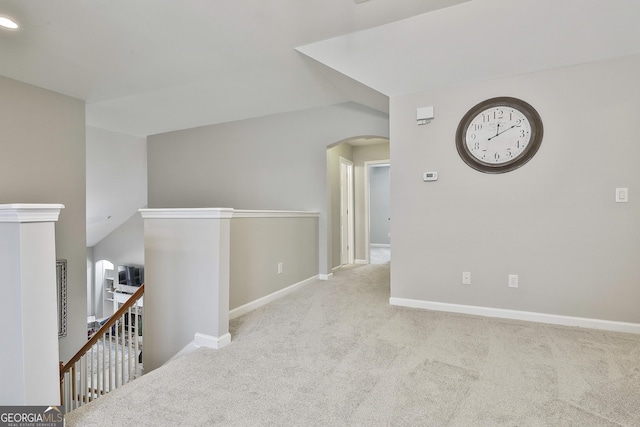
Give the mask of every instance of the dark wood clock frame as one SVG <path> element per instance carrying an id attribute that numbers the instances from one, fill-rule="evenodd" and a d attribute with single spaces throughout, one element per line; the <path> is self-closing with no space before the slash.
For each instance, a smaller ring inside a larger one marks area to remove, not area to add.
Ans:
<path id="1" fill-rule="evenodd" d="M 456 134 L 456 147 L 460 156 L 465 163 L 472 168 L 484 173 L 494 174 L 498 174 L 512 171 L 526 164 L 536 153 L 541 145 L 543 134 L 543 126 L 541 118 L 537 111 L 529 104 L 522 100 L 511 97 L 495 97 L 479 103 L 470 109 L 463 117 L 458 126 Z M 479 114 L 486 109 L 501 106 L 513 108 L 518 110 L 528 119 L 531 126 L 531 138 L 529 143 L 522 153 L 510 161 L 498 165 L 484 162 L 472 155 L 469 151 L 464 139 L 468 128 L 473 119 Z"/>

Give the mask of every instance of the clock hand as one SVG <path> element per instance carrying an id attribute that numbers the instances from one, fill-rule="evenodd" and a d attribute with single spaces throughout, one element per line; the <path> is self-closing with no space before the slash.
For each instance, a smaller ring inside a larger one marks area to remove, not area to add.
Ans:
<path id="1" fill-rule="evenodd" d="M 490 140 L 498 136 L 507 131 L 516 127 L 520 127 L 517 125 L 512 125 L 512 126 L 502 131 L 497 133 L 495 136 L 487 138 Z"/>

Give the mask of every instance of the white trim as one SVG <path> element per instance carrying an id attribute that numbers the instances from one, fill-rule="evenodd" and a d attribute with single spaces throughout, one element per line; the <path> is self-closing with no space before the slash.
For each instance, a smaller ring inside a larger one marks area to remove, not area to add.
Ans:
<path id="1" fill-rule="evenodd" d="M 375 243 L 371 243 L 370 246 L 372 247 L 376 247 L 389 248 L 392 246 L 389 244 L 383 244 Z"/>
<path id="2" fill-rule="evenodd" d="M 138 209 L 144 219 L 216 219 L 239 218 L 293 218 L 297 217 L 304 218 L 319 218 L 320 213 L 313 211 L 296 211 L 274 210 L 236 210 L 229 208 L 147 208 L 143 209 Z"/>
<path id="3" fill-rule="evenodd" d="M 370 263 L 366 260 L 364 259 L 355 259 L 355 264 L 358 264 L 365 265 Z"/>
<path id="4" fill-rule="evenodd" d="M 61 204 L 0 204 L 0 222 L 22 223 L 25 222 L 53 222 L 58 221 L 60 212 L 65 206 Z"/>
<path id="5" fill-rule="evenodd" d="M 209 348 L 218 349 L 225 347 L 231 343 L 231 337 L 229 333 L 224 334 L 220 337 L 216 337 L 200 333 L 195 333 L 193 343 L 197 347 L 205 347 Z"/>
<path id="6" fill-rule="evenodd" d="M 326 280 L 331 280 L 333 276 L 333 273 L 328 273 L 330 274 L 319 274 L 318 277 L 319 280 L 328 281 Z"/>
<path id="7" fill-rule="evenodd" d="M 341 244 L 340 242 L 341 251 L 340 262 L 343 264 L 353 264 L 355 255 L 355 227 L 354 172 L 354 162 L 341 156 L 339 157 L 340 173 L 340 216 Z M 346 177 L 343 174 L 343 166 L 345 171 Z M 344 210 L 346 210 L 346 215 L 343 215 Z M 346 209 L 343 205 L 346 201 Z M 346 228 L 343 221 L 346 221 Z"/>
<path id="8" fill-rule="evenodd" d="M 343 267 L 343 265 L 338 265 L 340 266 L 333 267 L 332 270 L 334 272 L 339 269 Z"/>
<path id="9" fill-rule="evenodd" d="M 629 333 L 640 334 L 640 324 L 606 320 L 540 313 L 486 307 L 455 304 L 391 297 L 389 301 L 391 305 L 414 308 L 459 313 L 489 317 L 520 320 L 566 326 L 570 326 Z"/>
<path id="10" fill-rule="evenodd" d="M 290 211 L 268 210 L 233 210 L 233 218 L 293 218 L 297 217 L 304 218 L 310 217 L 311 218 L 319 218 L 320 214 L 319 212 L 311 211 Z"/>
<path id="11" fill-rule="evenodd" d="M 165 364 L 182 356 L 191 353 L 201 347 L 216 349 L 219 349 L 225 347 L 231 343 L 231 336 L 228 332 L 220 337 L 216 337 L 200 333 L 194 333 L 194 339 L 166 362 Z"/>
<path id="12" fill-rule="evenodd" d="M 314 276 L 297 283 L 255 300 L 229 311 L 229 319 L 234 319 L 256 309 L 280 298 L 309 284 L 318 279 L 318 276 Z"/>
<path id="13" fill-rule="evenodd" d="M 158 208 L 150 209 L 146 208 L 144 209 L 139 209 L 143 219 L 230 219 L 233 214 L 233 209 L 229 208 Z"/>

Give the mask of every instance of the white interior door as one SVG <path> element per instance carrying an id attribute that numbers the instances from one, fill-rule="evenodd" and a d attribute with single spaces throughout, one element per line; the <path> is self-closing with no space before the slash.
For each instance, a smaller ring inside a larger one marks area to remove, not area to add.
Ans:
<path id="1" fill-rule="evenodd" d="M 340 219 L 341 249 L 341 264 L 354 264 L 354 205 L 353 182 L 353 162 L 340 156 L 340 184 L 341 196 Z"/>

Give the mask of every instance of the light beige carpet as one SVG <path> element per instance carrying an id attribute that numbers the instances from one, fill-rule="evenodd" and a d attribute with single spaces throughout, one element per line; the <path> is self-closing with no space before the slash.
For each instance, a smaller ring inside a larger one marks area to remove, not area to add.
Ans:
<path id="1" fill-rule="evenodd" d="M 221 350 L 202 349 L 178 359 L 67 415 L 67 426 L 550 426 L 640 426 L 640 336 L 427 311 L 389 306 L 389 264 L 351 267 L 337 271 L 332 281 L 313 283 L 293 294 L 232 321 L 232 344 Z"/>

